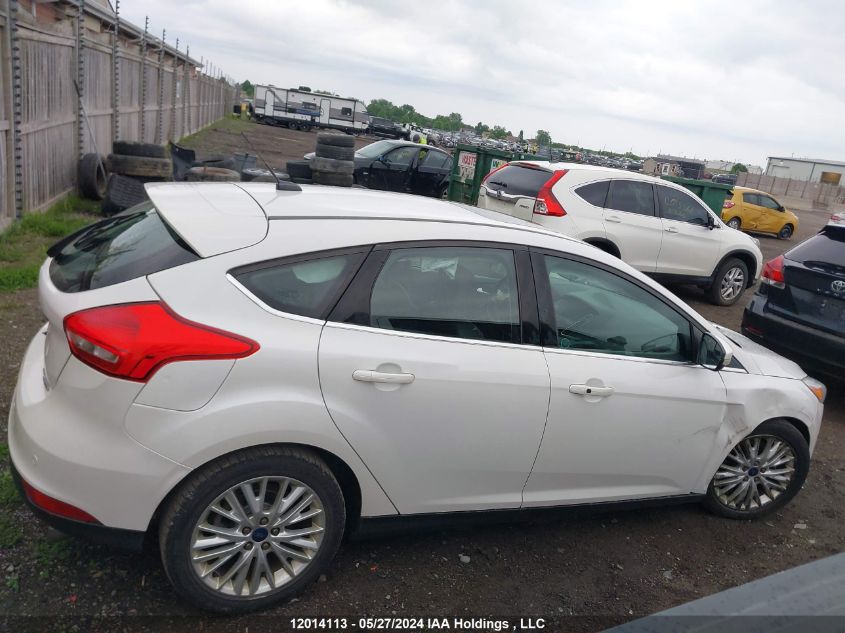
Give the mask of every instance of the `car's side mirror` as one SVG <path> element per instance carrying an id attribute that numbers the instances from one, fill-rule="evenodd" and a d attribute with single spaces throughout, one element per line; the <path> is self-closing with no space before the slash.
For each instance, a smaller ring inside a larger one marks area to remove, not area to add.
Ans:
<path id="1" fill-rule="evenodd" d="M 376 161 L 381 163 L 385 165 L 389 165 L 389 161 L 386 156 L 382 155 L 379 155 L 376 159 Z"/>
<path id="2" fill-rule="evenodd" d="M 716 225 L 715 220 L 712 214 L 708 213 L 707 216 L 706 222 L 706 226 L 710 229 L 714 229 Z"/>
<path id="3" fill-rule="evenodd" d="M 719 371 L 726 366 L 731 364 L 733 357 L 732 349 L 718 340 L 711 333 L 705 333 L 702 338 L 699 349 L 698 363 L 702 366 L 713 371 Z"/>

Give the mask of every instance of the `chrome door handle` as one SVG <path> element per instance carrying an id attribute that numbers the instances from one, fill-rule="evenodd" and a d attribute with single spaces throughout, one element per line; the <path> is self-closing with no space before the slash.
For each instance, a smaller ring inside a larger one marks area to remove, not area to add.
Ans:
<path id="1" fill-rule="evenodd" d="M 409 384 L 413 382 L 415 378 L 414 374 L 406 373 L 388 373 L 369 370 L 355 370 L 352 375 L 354 380 L 363 382 L 397 384 Z"/>
<path id="2" fill-rule="evenodd" d="M 678 233 L 679 231 L 677 228 L 673 227 L 669 226 L 671 227 L 664 228 L 665 232 L 672 233 Z"/>
<path id="3" fill-rule="evenodd" d="M 608 222 L 617 223 L 621 223 L 622 219 L 616 216 L 610 216 L 612 217 L 607 217 L 606 220 Z"/>
<path id="4" fill-rule="evenodd" d="M 601 387 L 591 386 L 584 384 L 572 384 L 569 388 L 570 393 L 578 395 L 585 395 L 599 397 L 606 397 L 612 395 L 614 392 L 614 388 L 610 387 Z"/>

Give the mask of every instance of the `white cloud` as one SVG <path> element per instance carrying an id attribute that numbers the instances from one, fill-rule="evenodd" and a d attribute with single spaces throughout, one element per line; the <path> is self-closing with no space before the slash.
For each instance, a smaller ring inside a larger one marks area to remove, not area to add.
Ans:
<path id="1" fill-rule="evenodd" d="M 845 159 L 845 54 L 845 17 L 837 1 L 777 2 L 767 0 L 692 2 L 663 1 L 515 2 L 511 0 L 400 2 L 385 0 L 310 0 L 305 4 L 291 0 L 209 1 L 123 0 L 123 16 L 140 25 L 147 12 L 155 29 L 166 26 L 169 36 L 190 44 L 192 56 L 210 59 L 232 77 L 284 86 L 307 85 L 369 100 L 383 96 L 397 104 L 410 103 L 427 115 L 461 112 L 465 120 L 501 124 L 514 131 L 548 129 L 556 140 L 644 153 L 667 152 L 763 164 L 769 154 L 809 155 Z"/>

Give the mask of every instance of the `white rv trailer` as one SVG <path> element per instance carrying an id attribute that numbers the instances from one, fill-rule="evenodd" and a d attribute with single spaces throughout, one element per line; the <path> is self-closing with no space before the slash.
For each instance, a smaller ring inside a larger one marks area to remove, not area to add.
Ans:
<path id="1" fill-rule="evenodd" d="M 255 116 L 257 120 L 277 125 L 284 125 L 294 129 L 306 130 L 314 127 L 338 129 L 349 132 L 365 131 L 370 123 L 365 104 L 360 101 L 301 90 L 277 88 L 273 86 L 255 85 L 254 104 Z"/>

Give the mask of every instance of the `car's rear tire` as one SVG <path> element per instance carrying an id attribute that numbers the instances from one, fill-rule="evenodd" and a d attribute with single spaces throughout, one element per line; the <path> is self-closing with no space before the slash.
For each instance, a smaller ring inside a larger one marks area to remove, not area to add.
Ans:
<path id="1" fill-rule="evenodd" d="M 810 456 L 807 441 L 799 430 L 785 420 L 771 420 L 761 425 L 734 447 L 720 466 L 710 483 L 703 504 L 710 511 L 720 516 L 733 519 L 755 519 L 775 511 L 782 507 L 792 499 L 802 487 L 808 473 Z"/>
<path id="2" fill-rule="evenodd" d="M 159 541 L 162 560 L 167 576 L 180 594 L 201 609 L 223 613 L 241 613 L 264 608 L 291 597 L 305 588 L 325 570 L 340 546 L 346 521 L 345 504 L 341 489 L 328 466 L 313 453 L 295 448 L 267 446 L 247 449 L 223 457 L 197 470 L 173 493 L 160 521 Z"/>
<path id="3" fill-rule="evenodd" d="M 727 226 L 733 229 L 740 230 L 741 226 L 741 219 L 738 217 L 734 216 L 727 222 Z"/>
<path id="4" fill-rule="evenodd" d="M 792 236 L 794 231 L 794 227 L 790 224 L 786 224 L 777 234 L 778 239 L 789 240 Z"/>
<path id="5" fill-rule="evenodd" d="M 736 258 L 730 258 L 721 264 L 713 278 L 713 282 L 707 291 L 709 300 L 715 305 L 726 306 L 732 305 L 737 302 L 742 295 L 747 285 L 748 275 L 748 269 L 745 263 Z"/>

